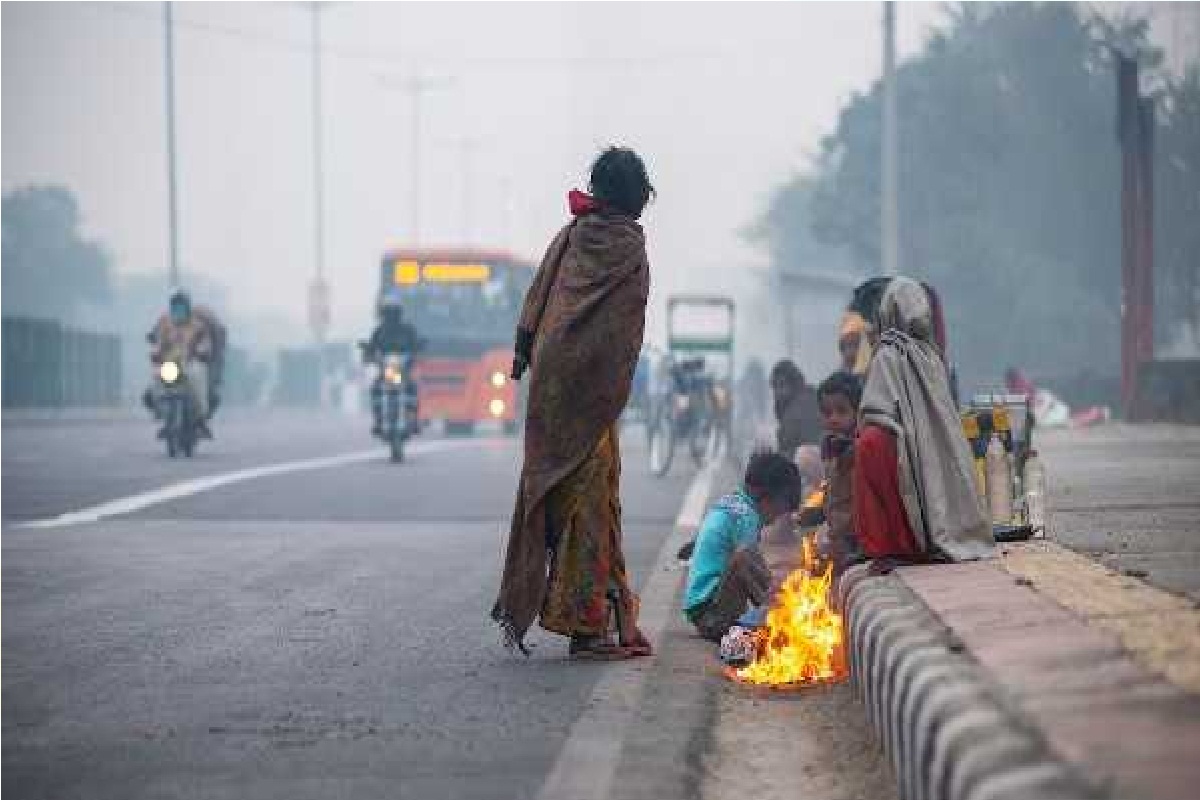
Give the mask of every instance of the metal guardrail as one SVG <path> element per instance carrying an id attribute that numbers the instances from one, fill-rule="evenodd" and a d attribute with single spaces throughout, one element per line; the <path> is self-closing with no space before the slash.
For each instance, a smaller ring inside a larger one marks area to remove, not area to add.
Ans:
<path id="1" fill-rule="evenodd" d="M 79 330 L 51 320 L 4 315 L 2 322 L 3 377 L 0 383 L 3 409 L 41 408 L 72 408 L 118 406 L 121 402 L 122 368 L 120 336 Z"/>

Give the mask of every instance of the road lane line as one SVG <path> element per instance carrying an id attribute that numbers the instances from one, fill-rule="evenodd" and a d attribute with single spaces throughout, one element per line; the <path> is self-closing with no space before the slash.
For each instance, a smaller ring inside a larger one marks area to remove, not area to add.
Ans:
<path id="1" fill-rule="evenodd" d="M 595 687 L 581 715 L 573 725 L 560 752 L 538 795 L 539 800 L 605 800 L 608 796 L 619 761 L 625 733 L 638 711 L 646 679 L 658 660 L 657 648 L 654 656 L 609 664 Z M 698 472 L 690 485 L 672 531 L 665 539 L 641 595 L 640 626 L 652 643 L 659 643 L 668 624 L 679 580 L 678 549 L 695 531 L 701 520 L 719 464 L 709 463 Z"/>
<path id="2" fill-rule="evenodd" d="M 331 468 L 384 459 L 387 451 L 375 448 L 330 456 L 271 464 L 191 479 L 49 518 L 19 523 L 14 527 L 40 529 L 54 528 L 79 524 L 93 523 L 105 518 L 130 514 L 161 504 L 231 485 L 257 479 L 299 472 Z M 496 440 L 476 439 L 415 441 L 405 448 L 409 455 L 421 455 L 480 446 Z"/>

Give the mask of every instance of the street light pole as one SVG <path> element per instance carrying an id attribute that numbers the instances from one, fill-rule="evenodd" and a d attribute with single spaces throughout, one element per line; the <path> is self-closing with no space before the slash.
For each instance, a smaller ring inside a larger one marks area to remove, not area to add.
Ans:
<path id="1" fill-rule="evenodd" d="M 312 70 L 312 124 L 314 183 L 314 235 L 315 269 L 317 283 L 323 282 L 325 262 L 324 241 L 324 182 L 323 159 L 322 115 L 321 19 L 321 6 L 319 2 L 312 2 L 312 29 L 313 47 Z"/>
<path id="2" fill-rule="evenodd" d="M 883 109 L 881 166 L 882 170 L 881 225 L 881 247 L 883 270 L 886 275 L 896 275 L 899 271 L 898 180 L 898 142 L 895 64 L 895 3 L 891 0 L 884 1 L 883 27 Z"/>
<path id="3" fill-rule="evenodd" d="M 473 215 L 475 182 L 475 155 L 483 140 L 477 137 L 464 137 L 446 140 L 439 143 L 454 148 L 457 156 L 457 169 L 461 194 L 460 222 L 461 226 L 461 240 L 463 245 L 469 246 L 474 243 L 475 235 Z"/>
<path id="4" fill-rule="evenodd" d="M 421 186 L 422 102 L 425 94 L 452 85 L 454 79 L 442 78 L 428 78 L 417 75 L 401 81 L 392 81 L 381 79 L 382 85 L 408 93 L 412 103 L 411 163 L 410 202 L 411 230 L 412 246 L 419 246 L 421 235 Z"/>
<path id="5" fill-rule="evenodd" d="M 321 2 L 315 1 L 310 4 L 312 15 L 312 44 L 313 48 L 311 85 L 312 95 L 312 128 L 314 185 L 314 278 L 310 289 L 309 308 L 310 323 L 315 341 L 318 384 L 318 398 L 321 405 L 325 405 L 325 385 L 326 373 L 325 340 L 330 314 L 329 290 L 325 278 L 324 183 L 322 126 L 323 118 L 322 96 L 321 33 Z"/>
<path id="6" fill-rule="evenodd" d="M 474 185 L 474 155 L 480 144 L 478 139 L 465 138 L 459 141 L 460 153 L 460 166 L 462 193 L 462 209 L 463 243 L 468 246 L 473 245 L 475 236 L 473 221 Z"/>
<path id="7" fill-rule="evenodd" d="M 169 262 L 169 283 L 173 289 L 180 285 L 178 235 L 178 210 L 176 164 L 177 160 L 175 122 L 173 19 L 172 2 L 163 2 L 164 16 L 165 102 L 168 200 Z"/>

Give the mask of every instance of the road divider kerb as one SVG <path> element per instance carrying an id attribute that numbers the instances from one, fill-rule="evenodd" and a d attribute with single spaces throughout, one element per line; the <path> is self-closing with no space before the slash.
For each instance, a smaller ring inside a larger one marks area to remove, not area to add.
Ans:
<path id="1" fill-rule="evenodd" d="M 128 515 L 159 505 L 236 484 L 259 479 L 300 472 L 332 468 L 373 461 L 383 461 L 387 456 L 386 451 L 374 448 L 335 455 L 270 464 L 190 479 L 49 518 L 21 523 L 15 527 L 35 529 L 49 529 L 74 525 L 94 523 L 106 518 Z M 491 440 L 454 439 L 412 442 L 406 448 L 409 455 L 415 456 L 471 447 L 477 447 Z"/>
<path id="2" fill-rule="evenodd" d="M 977 662 L 966 653 L 951 631 L 897 575 L 869 577 L 862 566 L 849 570 L 839 586 L 845 617 L 852 685 L 867 709 L 868 716 L 895 771 L 901 800 L 1030 800 L 1090 800 L 1102 795 L 1079 771 L 1058 757 L 1045 739 Z"/>
<path id="3" fill-rule="evenodd" d="M 576 720 L 538 796 L 539 800 L 604 800 L 611 796 L 611 787 L 620 758 L 625 734 L 638 713 L 646 679 L 659 656 L 610 663 L 596 685 L 582 715 Z M 712 461 L 697 473 L 686 493 L 672 531 L 663 543 L 641 594 L 639 625 L 652 643 L 660 643 L 669 621 L 681 575 L 676 552 L 695 532 L 703 516 L 721 463 Z"/>

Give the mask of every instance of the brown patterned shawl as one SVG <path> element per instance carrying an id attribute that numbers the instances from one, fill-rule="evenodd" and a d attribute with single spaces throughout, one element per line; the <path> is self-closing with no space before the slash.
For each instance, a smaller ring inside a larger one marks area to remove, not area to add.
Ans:
<path id="1" fill-rule="evenodd" d="M 616 423 L 626 403 L 641 346 L 649 287 L 649 268 L 642 227 L 630 218 L 590 213 L 564 227 L 550 245 L 525 300 L 519 327 L 533 336 L 523 469 L 511 525 L 499 595 L 491 615 L 502 626 L 510 643 L 521 647 L 524 635 L 542 609 L 547 583 L 547 534 L 545 500 L 549 492 L 588 459 L 604 435 Z"/>

